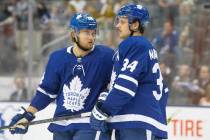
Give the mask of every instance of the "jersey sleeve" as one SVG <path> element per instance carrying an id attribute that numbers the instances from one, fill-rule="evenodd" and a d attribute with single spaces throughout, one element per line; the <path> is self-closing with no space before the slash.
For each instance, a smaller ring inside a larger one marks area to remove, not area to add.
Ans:
<path id="1" fill-rule="evenodd" d="M 56 55 L 52 54 L 50 57 L 41 81 L 37 89 L 34 97 L 32 100 L 30 105 L 34 107 L 39 110 L 41 110 L 45 108 L 47 106 L 53 101 L 56 99 L 59 88 L 60 83 L 60 79 L 57 64 L 59 62 L 58 60 L 56 61 L 57 58 Z"/>
<path id="2" fill-rule="evenodd" d="M 119 53 L 121 54 L 120 58 L 123 61 L 119 62 L 121 64 L 119 73 L 116 79 L 115 80 L 113 87 L 108 96 L 101 109 L 105 112 L 110 115 L 114 115 L 127 103 L 134 97 L 135 97 L 139 83 L 139 79 L 147 72 L 147 68 L 148 52 L 140 47 L 144 47 L 142 46 L 136 46 L 132 44 L 133 46 L 126 45 L 127 48 L 124 50 L 120 50 L 119 48 Z"/>

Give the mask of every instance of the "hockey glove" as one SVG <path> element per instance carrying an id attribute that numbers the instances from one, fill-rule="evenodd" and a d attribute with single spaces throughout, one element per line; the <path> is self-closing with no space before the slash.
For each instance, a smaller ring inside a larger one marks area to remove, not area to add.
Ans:
<path id="1" fill-rule="evenodd" d="M 109 129 L 108 128 L 107 125 L 106 120 L 108 117 L 109 116 L 100 109 L 101 105 L 101 103 L 99 102 L 97 102 L 93 109 L 91 114 L 90 121 L 91 128 L 92 128 L 98 131 L 105 132 Z"/>
<path id="2" fill-rule="evenodd" d="M 12 120 L 9 125 L 10 127 L 9 132 L 10 130 L 11 134 L 25 134 L 28 130 L 28 125 L 27 123 L 31 122 L 35 117 L 31 112 L 27 112 L 25 108 L 23 107 L 21 107 L 20 113 L 19 113 L 12 118 Z"/>

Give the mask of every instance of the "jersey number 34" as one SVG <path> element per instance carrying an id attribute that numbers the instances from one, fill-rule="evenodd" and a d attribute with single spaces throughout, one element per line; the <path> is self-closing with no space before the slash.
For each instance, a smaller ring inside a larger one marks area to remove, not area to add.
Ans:
<path id="1" fill-rule="evenodd" d="M 138 61 L 134 61 L 130 63 L 129 64 L 129 59 L 125 58 L 127 59 L 124 59 L 123 66 L 121 70 L 121 71 L 125 71 L 126 69 L 130 69 L 130 72 L 133 72 L 135 69 L 138 63 Z"/>

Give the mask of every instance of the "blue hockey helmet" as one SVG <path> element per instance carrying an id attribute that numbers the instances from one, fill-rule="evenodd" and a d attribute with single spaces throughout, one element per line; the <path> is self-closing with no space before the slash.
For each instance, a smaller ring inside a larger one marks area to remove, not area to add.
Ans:
<path id="1" fill-rule="evenodd" d="M 96 30 L 97 26 L 96 18 L 95 20 L 93 17 L 86 13 L 77 13 L 73 15 L 70 21 L 69 26 L 70 28 L 74 30 L 79 31 L 82 29 Z"/>
<path id="2" fill-rule="evenodd" d="M 117 17 L 127 17 L 128 19 L 129 24 L 131 24 L 133 21 L 138 20 L 141 24 L 141 26 L 145 27 L 148 23 L 150 18 L 149 15 L 149 13 L 146 7 L 144 7 L 144 6 L 131 3 L 130 3 L 128 4 L 127 4 L 119 9 L 118 14 L 117 12 Z"/>

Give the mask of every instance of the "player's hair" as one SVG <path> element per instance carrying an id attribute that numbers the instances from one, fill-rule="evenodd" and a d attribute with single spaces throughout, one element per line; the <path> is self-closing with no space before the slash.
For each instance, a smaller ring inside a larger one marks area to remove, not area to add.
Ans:
<path id="1" fill-rule="evenodd" d="M 137 19 L 135 19 L 135 21 L 134 19 L 132 23 L 139 22 L 138 31 L 142 34 L 144 33 L 145 29 L 145 28 L 146 27 L 142 26 L 141 21 L 140 21 Z"/>
<path id="2" fill-rule="evenodd" d="M 77 42 L 75 36 L 73 35 L 73 31 L 75 35 L 76 31 L 75 33 L 72 29 L 70 32 L 70 38 L 72 42 L 76 43 Z"/>

